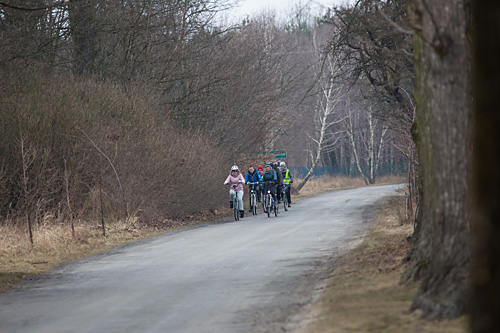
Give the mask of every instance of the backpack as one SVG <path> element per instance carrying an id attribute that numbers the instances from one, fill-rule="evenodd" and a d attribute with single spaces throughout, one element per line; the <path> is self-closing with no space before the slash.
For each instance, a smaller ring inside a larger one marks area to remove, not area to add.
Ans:
<path id="1" fill-rule="evenodd" d="M 273 166 L 273 168 L 275 171 L 277 175 L 277 181 L 278 185 L 283 185 L 283 176 L 281 170 L 277 170 L 279 169 L 275 166 Z"/>

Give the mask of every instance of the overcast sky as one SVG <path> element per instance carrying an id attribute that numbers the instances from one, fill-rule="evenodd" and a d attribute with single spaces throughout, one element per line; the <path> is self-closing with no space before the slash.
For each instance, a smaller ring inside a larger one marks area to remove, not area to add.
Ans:
<path id="1" fill-rule="evenodd" d="M 299 2 L 305 5 L 309 0 L 240 0 L 240 6 L 229 11 L 226 15 L 232 17 L 228 18 L 231 21 L 235 20 L 238 21 L 248 15 L 250 17 L 258 14 L 264 11 L 274 10 L 278 16 L 286 15 L 290 13 L 295 4 Z M 310 0 L 312 12 L 314 14 L 320 13 L 322 9 L 336 5 L 340 5 L 349 2 L 349 0 Z"/>

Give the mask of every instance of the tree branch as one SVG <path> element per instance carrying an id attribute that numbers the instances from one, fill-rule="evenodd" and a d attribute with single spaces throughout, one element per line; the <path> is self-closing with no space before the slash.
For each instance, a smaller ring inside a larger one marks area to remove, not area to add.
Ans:
<path id="1" fill-rule="evenodd" d="M 3 1 L 0 1 L 0 6 L 2 6 L 13 9 L 17 10 L 28 11 L 36 11 L 45 10 L 57 7 L 64 5 L 70 1 L 71 0 L 61 0 L 63 1 L 58 1 L 51 5 L 44 6 L 40 7 L 28 8 L 30 7 L 22 7 L 10 4 Z"/>

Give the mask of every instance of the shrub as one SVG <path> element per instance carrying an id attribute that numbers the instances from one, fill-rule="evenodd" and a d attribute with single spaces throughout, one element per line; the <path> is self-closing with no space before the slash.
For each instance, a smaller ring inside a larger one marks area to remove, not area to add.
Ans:
<path id="1" fill-rule="evenodd" d="M 116 84 L 33 73 L 11 75 L 5 71 L 5 79 L 0 86 L 0 217 L 29 217 L 40 220 L 49 213 L 57 219 L 69 216 L 69 212 L 83 219 L 94 219 L 101 214 L 101 205 L 107 216 L 122 217 L 127 213 L 141 215 L 145 221 L 157 216 L 169 217 L 209 210 L 225 203 L 225 191 L 220 185 L 226 175 L 227 153 L 211 144 L 204 132 L 182 130 L 174 127 L 153 96 L 141 87 L 130 87 L 126 90 Z"/>

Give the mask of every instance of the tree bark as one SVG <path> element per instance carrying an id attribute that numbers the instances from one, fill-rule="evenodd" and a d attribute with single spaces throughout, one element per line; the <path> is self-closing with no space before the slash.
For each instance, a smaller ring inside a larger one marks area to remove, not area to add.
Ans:
<path id="1" fill-rule="evenodd" d="M 473 56 L 474 75 L 473 80 L 474 102 L 474 131 L 473 172 L 472 255 L 472 272 L 471 327 L 473 332 L 496 332 L 500 326 L 500 318 L 498 314 L 500 307 L 500 244 L 499 240 L 500 230 L 500 174 L 497 169 L 500 164 L 500 115 L 498 111 L 498 96 L 500 96 L 500 64 L 499 60 L 500 48 L 500 3 L 496 0 L 473 0 L 472 4 L 473 36 L 474 49 Z"/>
<path id="2" fill-rule="evenodd" d="M 420 164 L 419 173 L 421 203 L 419 211 L 419 223 L 417 227 L 417 241 L 412 256 L 412 266 L 410 274 L 415 277 L 423 277 L 421 287 L 412 305 L 411 310 L 420 309 L 424 317 L 432 319 L 454 318 L 465 312 L 468 306 L 469 260 L 470 255 L 469 242 L 468 186 L 469 170 L 469 119 L 471 115 L 470 82 L 470 49 L 467 39 L 468 17 L 465 9 L 467 0 L 439 0 L 433 1 L 419 0 L 414 2 L 412 10 L 414 26 L 420 28 L 415 44 L 417 75 L 417 86 L 416 97 L 418 106 L 416 123 L 417 127 L 416 140 Z"/>

